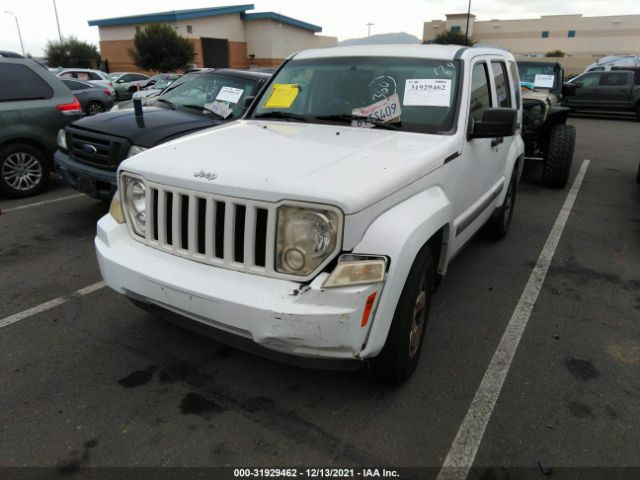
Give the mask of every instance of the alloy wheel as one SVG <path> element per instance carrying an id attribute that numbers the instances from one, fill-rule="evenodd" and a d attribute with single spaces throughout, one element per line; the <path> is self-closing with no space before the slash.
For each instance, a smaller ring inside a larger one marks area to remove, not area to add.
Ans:
<path id="1" fill-rule="evenodd" d="M 14 189 L 20 191 L 29 191 L 35 189 L 41 181 L 43 176 L 43 170 L 41 164 L 35 156 L 27 152 L 14 152 L 7 157 L 2 165 L 2 176 L 7 184 Z"/>

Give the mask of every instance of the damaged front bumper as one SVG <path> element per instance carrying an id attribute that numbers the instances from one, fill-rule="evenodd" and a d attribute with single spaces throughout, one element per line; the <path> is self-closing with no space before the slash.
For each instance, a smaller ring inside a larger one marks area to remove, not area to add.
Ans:
<path id="1" fill-rule="evenodd" d="M 351 360 L 361 363 L 360 353 L 367 341 L 369 330 L 375 319 L 375 304 L 368 322 L 362 322 L 367 299 L 377 291 L 376 305 L 381 296 L 382 283 L 326 289 L 321 287 L 328 274 L 322 273 L 306 286 L 292 281 L 271 278 L 229 270 L 199 263 L 148 247 L 132 239 L 125 225 L 117 223 L 109 214 L 99 221 L 95 242 L 100 269 L 106 282 L 110 287 L 132 299 L 135 303 L 168 319 L 183 324 L 189 328 L 220 333 L 221 340 L 260 354 L 261 350 L 310 359 L 335 360 Z"/>

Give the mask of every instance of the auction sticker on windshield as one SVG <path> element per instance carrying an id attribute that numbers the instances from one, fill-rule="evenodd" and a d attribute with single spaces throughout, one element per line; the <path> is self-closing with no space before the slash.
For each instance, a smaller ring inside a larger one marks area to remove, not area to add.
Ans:
<path id="1" fill-rule="evenodd" d="M 222 87 L 215 99 L 220 101 L 234 103 L 238 103 L 244 92 L 244 90 L 238 88 L 228 87 L 224 86 L 226 87 Z"/>
<path id="2" fill-rule="evenodd" d="M 403 103 L 404 106 L 427 106 L 450 107 L 451 95 L 451 87 L 452 81 L 449 79 L 406 79 Z"/>
<path id="3" fill-rule="evenodd" d="M 299 93 L 300 87 L 296 84 L 274 84 L 272 91 L 264 106 L 266 108 L 290 108 Z"/>
<path id="4" fill-rule="evenodd" d="M 554 84 L 555 76 L 553 75 L 540 74 L 536 74 L 535 77 L 534 81 L 534 85 L 537 87 L 548 88 L 552 88 Z"/>
<path id="5" fill-rule="evenodd" d="M 352 111 L 352 115 L 366 117 L 374 121 L 382 123 L 389 123 L 393 121 L 399 120 L 401 113 L 401 108 L 399 98 L 397 94 L 394 94 L 389 97 L 380 101 L 365 107 L 353 109 Z M 362 127 L 366 128 L 375 126 L 373 124 L 369 123 L 364 119 L 361 120 L 357 119 L 352 121 L 352 126 Z"/>
<path id="6" fill-rule="evenodd" d="M 227 103 L 222 102 L 218 101 L 213 101 L 215 102 L 209 103 L 204 105 L 204 108 L 216 114 L 224 119 L 228 118 L 233 112 Z"/>

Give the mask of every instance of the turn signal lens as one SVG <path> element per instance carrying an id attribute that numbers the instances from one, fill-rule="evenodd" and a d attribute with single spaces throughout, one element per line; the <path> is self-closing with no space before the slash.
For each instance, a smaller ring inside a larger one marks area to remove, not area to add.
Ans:
<path id="1" fill-rule="evenodd" d="M 111 202 L 110 208 L 109 212 L 114 219 L 120 224 L 124 224 L 126 220 L 119 197 L 117 191 Z"/>
<path id="2" fill-rule="evenodd" d="M 382 258 L 378 259 L 344 261 L 339 261 L 336 267 L 323 284 L 323 288 L 331 288 L 347 286 L 369 284 L 383 282 L 386 271 L 386 260 Z"/>

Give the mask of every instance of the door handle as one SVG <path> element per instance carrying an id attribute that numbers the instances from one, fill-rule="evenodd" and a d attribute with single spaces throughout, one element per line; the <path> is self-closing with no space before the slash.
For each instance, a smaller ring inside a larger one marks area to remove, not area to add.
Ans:
<path id="1" fill-rule="evenodd" d="M 503 143 L 504 142 L 504 138 L 502 137 L 498 137 L 491 140 L 491 147 L 495 147 L 498 145 Z"/>

